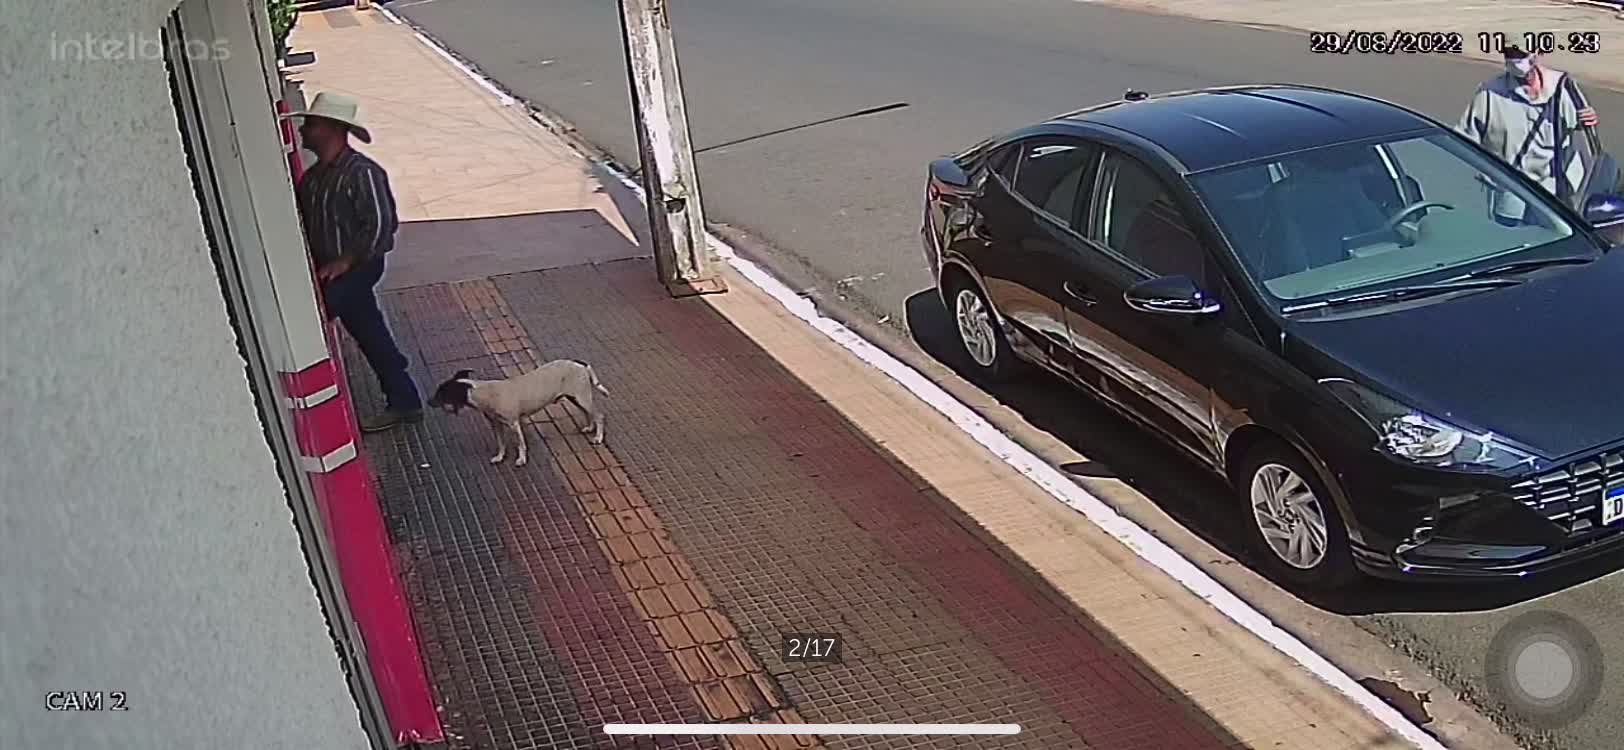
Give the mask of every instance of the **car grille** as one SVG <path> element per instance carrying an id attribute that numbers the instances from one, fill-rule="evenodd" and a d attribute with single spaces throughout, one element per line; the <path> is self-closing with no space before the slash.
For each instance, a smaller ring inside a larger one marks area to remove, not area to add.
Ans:
<path id="1" fill-rule="evenodd" d="M 1513 485 L 1516 499 L 1562 526 L 1572 535 L 1593 532 L 1601 524 L 1600 509 L 1603 493 L 1608 488 L 1624 485 L 1624 449 L 1577 461 Z"/>

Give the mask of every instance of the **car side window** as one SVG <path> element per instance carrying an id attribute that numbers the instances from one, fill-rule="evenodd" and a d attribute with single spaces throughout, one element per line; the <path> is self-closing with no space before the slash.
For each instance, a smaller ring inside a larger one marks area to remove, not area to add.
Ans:
<path id="1" fill-rule="evenodd" d="M 1097 150 L 1088 144 L 1072 139 L 1040 139 L 1029 140 L 1023 146 L 1013 185 L 1015 192 L 1059 222 L 1081 229 L 1075 220 L 1080 199 L 1087 199 L 1085 185 L 1090 184 L 1092 169 Z"/>
<path id="2" fill-rule="evenodd" d="M 992 154 L 988 162 L 991 171 L 999 176 L 1008 184 L 1013 185 L 1016 173 L 1016 167 L 1021 149 L 1021 144 L 1011 144 L 1003 147 Z"/>
<path id="3" fill-rule="evenodd" d="M 1101 183 L 1101 193 L 1095 204 L 1093 238 L 1124 258 L 1156 275 L 1185 275 L 1200 282 L 1205 278 L 1206 253 L 1195 227 L 1173 199 L 1173 195 L 1156 175 L 1138 161 L 1113 152 L 1106 158 Z"/>

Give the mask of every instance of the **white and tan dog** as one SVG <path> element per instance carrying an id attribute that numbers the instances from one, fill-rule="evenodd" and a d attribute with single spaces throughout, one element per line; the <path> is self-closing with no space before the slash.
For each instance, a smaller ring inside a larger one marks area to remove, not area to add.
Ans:
<path id="1" fill-rule="evenodd" d="M 454 413 L 466 407 L 476 409 L 489 420 L 498 444 L 498 452 L 489 461 L 494 465 L 505 460 L 507 446 L 503 434 L 510 431 L 516 440 L 517 457 L 514 466 L 524 466 L 527 462 L 527 445 L 522 426 L 524 419 L 561 400 L 570 401 L 587 416 L 588 425 L 580 431 L 588 436 L 593 445 L 604 441 L 604 414 L 594 392 L 610 395 L 590 365 L 575 360 L 554 360 L 530 371 L 506 380 L 474 380 L 472 370 L 461 370 L 439 386 L 428 405 Z"/>

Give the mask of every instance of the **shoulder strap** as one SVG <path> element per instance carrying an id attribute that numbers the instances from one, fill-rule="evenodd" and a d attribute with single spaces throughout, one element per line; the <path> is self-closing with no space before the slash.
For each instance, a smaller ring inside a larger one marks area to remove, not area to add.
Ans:
<path id="1" fill-rule="evenodd" d="M 1523 159 L 1546 121 L 1551 119 L 1558 106 L 1558 96 L 1553 96 L 1541 109 L 1540 115 L 1531 125 L 1528 133 L 1510 163 L 1520 169 Z M 1561 128 L 1553 128 L 1556 138 L 1556 145 L 1560 150 Z"/>
<path id="2" fill-rule="evenodd" d="M 1571 83 L 1567 74 L 1561 74 L 1561 81 L 1548 104 L 1551 112 L 1553 135 L 1553 159 L 1552 170 L 1557 186 L 1557 198 L 1567 202 L 1576 188 L 1568 181 L 1568 147 L 1567 140 L 1568 130 L 1562 107 L 1563 94 L 1571 90 Z M 1576 100 L 1575 107 L 1579 106 Z"/>
<path id="3" fill-rule="evenodd" d="M 1562 80 L 1563 84 L 1562 88 L 1572 99 L 1576 110 L 1588 108 L 1590 106 L 1587 100 L 1572 79 L 1571 75 L 1564 74 Z M 1604 151 L 1599 132 L 1596 128 L 1581 125 L 1580 128 L 1585 131 L 1586 136 L 1593 158 L 1599 158 Z"/>
<path id="4" fill-rule="evenodd" d="M 1586 100 L 1573 82 L 1571 75 L 1563 73 L 1561 77 L 1561 82 L 1560 91 L 1565 93 L 1572 98 L 1576 109 L 1584 109 L 1587 105 Z"/>

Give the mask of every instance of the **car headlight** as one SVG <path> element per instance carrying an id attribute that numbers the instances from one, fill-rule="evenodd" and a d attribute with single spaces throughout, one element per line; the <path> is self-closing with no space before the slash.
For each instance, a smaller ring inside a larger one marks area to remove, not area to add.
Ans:
<path id="1" fill-rule="evenodd" d="M 1463 471 L 1502 471 L 1524 466 L 1533 467 L 1538 459 L 1532 454 L 1507 444 L 1492 433 L 1475 434 L 1445 421 L 1418 411 L 1346 379 L 1334 378 L 1320 381 L 1337 397 L 1367 421 L 1379 433 L 1378 449 L 1394 457 L 1423 465 Z"/>

